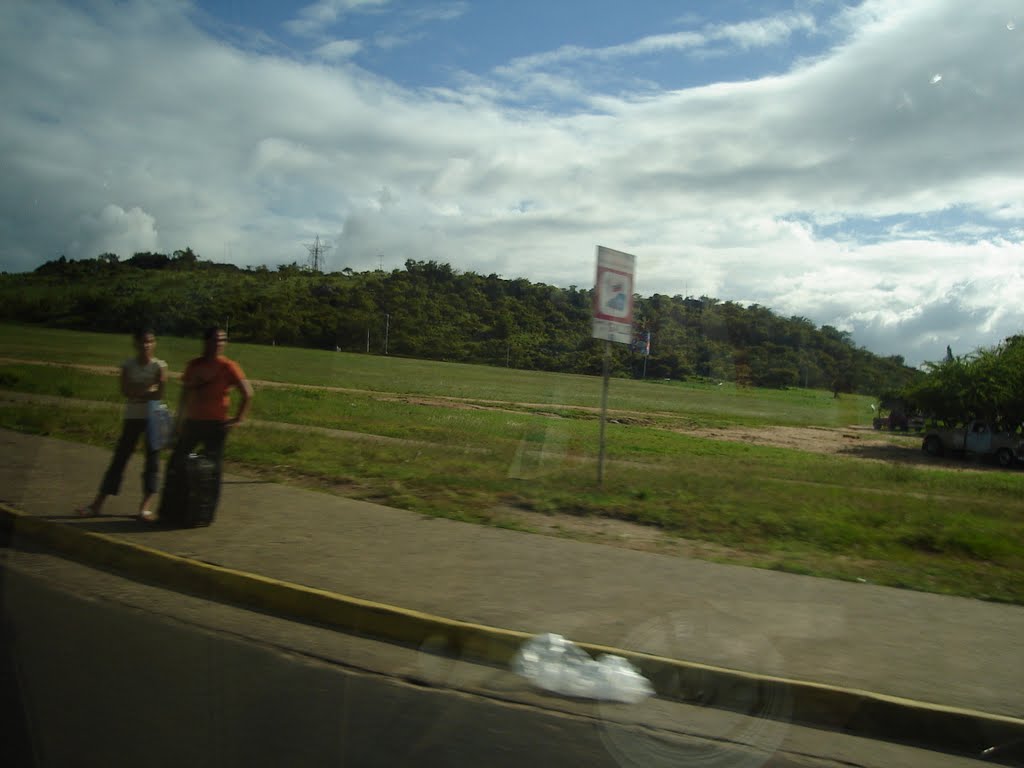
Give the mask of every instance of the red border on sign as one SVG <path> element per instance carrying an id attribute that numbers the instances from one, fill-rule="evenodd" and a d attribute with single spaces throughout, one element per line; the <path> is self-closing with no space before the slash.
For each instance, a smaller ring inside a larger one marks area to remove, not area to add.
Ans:
<path id="1" fill-rule="evenodd" d="M 619 323 L 631 323 L 633 311 L 632 273 L 606 267 L 600 265 L 597 270 L 594 297 L 594 318 Z M 627 304 L 621 315 L 610 315 L 602 313 L 598 306 L 600 299 L 600 286 L 603 275 L 610 272 L 624 277 L 630 285 L 630 289 L 627 293 Z"/>

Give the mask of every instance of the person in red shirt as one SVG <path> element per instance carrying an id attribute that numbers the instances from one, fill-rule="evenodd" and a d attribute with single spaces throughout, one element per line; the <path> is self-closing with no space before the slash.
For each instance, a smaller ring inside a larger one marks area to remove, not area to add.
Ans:
<path id="1" fill-rule="evenodd" d="M 204 353 L 188 363 L 182 377 L 182 389 L 178 410 L 177 439 L 169 461 L 173 465 L 180 466 L 184 459 L 201 444 L 205 455 L 217 465 L 218 487 L 222 468 L 224 446 L 229 430 L 243 422 L 251 403 L 253 391 L 240 366 L 223 354 L 227 341 L 227 334 L 220 327 L 212 327 L 203 332 Z M 231 389 L 238 389 L 240 394 L 237 410 L 233 417 L 228 416 Z"/>

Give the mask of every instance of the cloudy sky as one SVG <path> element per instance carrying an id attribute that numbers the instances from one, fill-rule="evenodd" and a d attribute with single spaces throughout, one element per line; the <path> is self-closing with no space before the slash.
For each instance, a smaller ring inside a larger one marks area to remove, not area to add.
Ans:
<path id="1" fill-rule="evenodd" d="M 902 354 L 912 364 L 989 345 L 1024 329 L 1024 9 L 1019 0 L 716 0 L 321 0 L 312 3 L 275 0 L 10 0 L 0 3 L 0 270 L 27 271 L 52 258 L 192 247 L 205 259 L 251 265 L 305 262 L 315 235 L 328 243 L 326 270 L 400 268 L 406 259 L 445 261 L 457 269 L 583 288 L 593 285 L 597 243 L 637 255 L 637 292 L 694 295 L 758 304 L 850 331 L 856 343 L 880 354 Z"/>

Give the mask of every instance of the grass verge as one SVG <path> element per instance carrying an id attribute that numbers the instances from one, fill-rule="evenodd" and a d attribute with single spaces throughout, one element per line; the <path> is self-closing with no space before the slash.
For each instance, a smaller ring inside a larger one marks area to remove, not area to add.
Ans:
<path id="1" fill-rule="evenodd" d="M 925 471 L 793 451 L 705 440 L 635 426 L 609 425 L 610 456 L 602 489 L 596 486 L 592 421 L 543 417 L 503 413 L 427 408 L 414 420 L 406 404 L 383 401 L 374 404 L 375 432 L 354 438 L 284 425 L 250 426 L 233 433 L 228 455 L 234 466 L 255 474 L 423 513 L 468 521 L 509 525 L 496 510 L 512 507 L 537 513 L 617 518 L 659 528 L 668 535 L 721 545 L 714 559 L 789 571 L 1024 604 L 1022 473 L 975 473 Z M 69 401 L 66 407 L 0 403 L 0 426 L 111 448 L 119 430 L 117 409 L 98 411 L 79 408 Z M 285 391 L 285 406 L 297 407 Z M 409 421 L 426 422 L 412 429 Z M 494 419 L 506 419 L 500 430 Z"/>

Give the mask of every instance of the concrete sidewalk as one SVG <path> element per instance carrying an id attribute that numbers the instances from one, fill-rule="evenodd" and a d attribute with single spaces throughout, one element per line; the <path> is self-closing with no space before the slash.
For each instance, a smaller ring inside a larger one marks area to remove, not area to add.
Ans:
<path id="1" fill-rule="evenodd" d="M 73 508 L 92 498 L 110 454 L 106 450 L 0 430 L 0 500 L 32 516 L 66 517 L 77 526 L 178 555 L 299 584 L 458 620 L 533 633 L 556 632 L 570 639 L 756 673 L 856 689 L 1014 718 L 1024 717 L 1024 665 L 1021 661 L 1024 608 L 724 565 L 424 517 L 417 514 L 231 475 L 227 475 L 218 519 L 211 528 L 185 531 L 150 528 L 129 519 L 137 500 L 141 462 L 136 456 L 129 465 L 121 497 L 109 499 L 105 516 L 83 522 L 71 517 Z"/>

